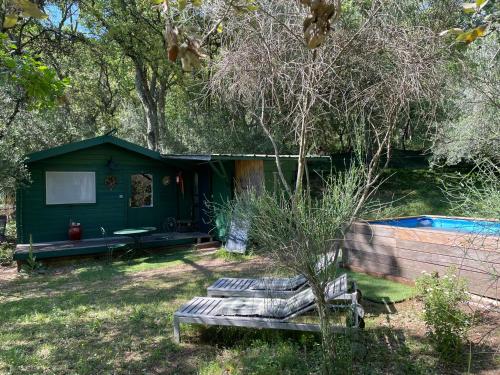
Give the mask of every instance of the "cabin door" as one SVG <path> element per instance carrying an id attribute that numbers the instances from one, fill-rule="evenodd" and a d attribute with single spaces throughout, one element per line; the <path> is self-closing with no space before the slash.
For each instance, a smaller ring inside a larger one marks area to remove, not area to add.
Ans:
<path id="1" fill-rule="evenodd" d="M 99 212 L 98 218 L 96 222 L 95 235 L 100 236 L 101 234 L 97 227 L 103 227 L 106 231 L 108 236 L 112 236 L 113 232 L 125 228 L 127 225 L 127 221 L 126 217 L 127 213 L 127 194 L 120 187 L 115 190 L 112 182 L 108 184 L 108 189 L 100 192 L 99 198 L 102 203 L 103 208 Z M 90 230 L 86 232 L 90 234 Z"/>
<path id="2" fill-rule="evenodd" d="M 208 232 L 211 227 L 209 214 L 207 204 L 211 197 L 210 168 L 208 165 L 203 165 L 195 172 L 194 181 L 193 197 L 194 221 L 200 231 L 204 232 Z"/>
<path id="3" fill-rule="evenodd" d="M 154 226 L 156 222 L 154 205 L 159 203 L 154 200 L 155 195 L 154 189 L 155 181 L 152 173 L 146 173 L 140 172 L 130 174 L 128 183 L 129 185 L 129 195 L 127 213 L 127 224 L 130 228 Z"/>
<path id="4" fill-rule="evenodd" d="M 235 190 L 239 193 L 251 190 L 258 192 L 262 191 L 265 183 L 264 178 L 264 167 L 263 160 L 235 160 Z"/>

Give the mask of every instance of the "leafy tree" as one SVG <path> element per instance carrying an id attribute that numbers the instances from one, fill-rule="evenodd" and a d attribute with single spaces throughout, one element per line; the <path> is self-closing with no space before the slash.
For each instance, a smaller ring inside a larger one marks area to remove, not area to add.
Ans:
<path id="1" fill-rule="evenodd" d="M 12 122 L 24 105 L 29 109 L 51 108 L 63 99 L 63 93 L 70 81 L 65 77 L 59 77 L 56 71 L 43 62 L 40 55 L 29 46 L 30 38 L 25 36 L 35 29 L 40 29 L 40 21 L 48 16 L 40 10 L 37 4 L 29 1 L 13 0 L 5 0 L 0 3 L 0 66 L 0 82 L 2 86 L 2 97 L 5 110 L 0 114 L 0 118 L 2 122 L 0 130 L 0 138 L 2 138 L 6 128 L 10 126 Z"/>
<path id="2" fill-rule="evenodd" d="M 451 207 L 456 214 L 462 216 L 481 218 L 486 218 L 500 220 L 500 178 L 499 180 L 500 167 L 489 159 L 477 160 L 475 167 L 471 171 L 465 175 L 456 175 L 447 179 L 444 187 L 444 191 L 450 202 Z"/>
<path id="3" fill-rule="evenodd" d="M 13 0 L 0 2 L 0 22 L 1 26 L 0 35 L 0 102 L 2 106 L 0 113 L 0 191 L 11 193 L 16 184 L 27 177 L 22 157 L 24 150 L 23 144 L 19 144 L 11 135 L 21 131 L 17 126 L 16 122 L 26 120 L 25 114 L 33 112 L 51 110 L 65 102 L 64 92 L 69 86 L 69 79 L 58 74 L 57 70 L 52 67 L 46 62 L 33 42 L 42 34 L 44 29 L 40 20 L 47 17 L 34 2 Z M 29 133 L 24 127 L 23 142 L 26 143 L 26 137 Z"/>
<path id="4" fill-rule="evenodd" d="M 148 147 L 155 150 L 159 149 L 159 144 L 161 124 L 165 124 L 165 100 L 166 92 L 183 79 L 180 67 L 168 61 L 166 54 L 161 15 L 158 9 L 153 9 L 151 1 L 132 1 L 114 0 L 112 1 L 84 1 L 80 3 L 81 15 L 85 22 L 85 26 L 98 38 L 100 44 L 108 44 L 116 46 L 121 56 L 127 58 L 126 64 L 131 63 L 131 68 L 133 72 L 136 92 L 144 112 L 147 127 L 146 134 Z"/>
<path id="5" fill-rule="evenodd" d="M 500 6 L 495 1 L 485 0 L 476 0 L 473 2 L 466 2 L 462 4 L 463 11 L 468 15 L 468 17 L 464 17 L 459 27 L 455 27 L 442 31 L 440 35 L 443 36 L 452 36 L 456 43 L 468 45 L 490 34 L 498 34 Z"/>
<path id="6" fill-rule="evenodd" d="M 498 40 L 493 34 L 473 44 L 450 65 L 450 70 L 447 75 L 448 92 L 452 94 L 444 119 L 434 124 L 434 130 L 432 150 L 434 164 L 443 164 L 454 165 L 463 161 L 474 162 L 487 157 L 495 162 L 500 161 L 500 128 L 498 119 L 500 106 L 500 87 L 498 83 L 500 79 L 500 73 L 497 68 L 499 56 L 499 45 Z"/>
<path id="7" fill-rule="evenodd" d="M 280 134 L 288 134 L 288 141 L 299 152 L 299 165 L 295 187 L 289 187 L 282 176 L 282 183 L 288 194 L 281 198 L 264 193 L 259 197 L 243 195 L 231 209 L 250 208 L 254 236 L 271 255 L 275 266 L 306 275 L 319 304 L 318 313 L 321 322 L 324 373 L 329 373 L 337 351 L 330 330 L 331 317 L 324 301 L 324 287 L 333 274 L 315 275 L 314 264 L 333 251 L 338 257 L 338 243 L 364 208 L 367 200 L 377 188 L 383 159 L 389 160 L 395 135 L 412 120 L 434 119 L 444 94 L 440 89 L 443 83 L 441 66 L 450 56 L 442 51 L 443 44 L 432 24 L 423 20 L 430 14 L 443 14 L 443 24 L 451 23 L 449 13 L 440 12 L 440 6 L 418 7 L 414 1 L 390 1 L 386 2 L 347 3 L 339 22 L 327 38 L 303 38 L 304 19 L 310 10 L 292 2 L 256 2 L 259 9 L 227 20 L 225 24 L 225 40 L 208 87 L 212 94 L 229 102 L 243 102 L 248 117 L 261 126 L 273 145 L 279 172 L 280 168 Z M 305 155 L 324 142 L 323 129 L 339 125 L 348 133 L 352 149 L 357 153 L 357 164 L 349 165 L 346 173 L 337 175 L 327 186 L 318 200 L 313 199 L 305 188 Z"/>
<path id="8" fill-rule="evenodd" d="M 259 9 L 226 20 L 222 50 L 208 88 L 216 95 L 229 102 L 239 102 L 244 104 L 247 116 L 260 125 L 273 142 L 275 151 L 280 151 L 285 143 L 302 155 L 308 152 L 336 150 L 338 142 L 346 149 L 354 149 L 358 132 L 365 133 L 366 145 L 374 149 L 370 153 L 376 162 L 381 155 L 375 152 L 383 143 L 382 152 L 390 156 L 391 148 L 398 137 L 409 138 L 414 128 L 420 125 L 422 133 L 428 130 L 426 125 L 442 114 L 442 105 L 445 100 L 443 68 L 451 54 L 443 50 L 443 41 L 437 35 L 442 26 L 455 24 L 461 10 L 450 1 L 446 12 L 441 2 L 431 2 L 423 9 L 420 3 L 410 0 L 402 2 L 346 3 L 338 24 L 324 44 L 312 52 L 304 43 L 301 31 L 306 9 L 291 3 L 258 3 Z M 297 188 L 302 182 L 303 169 L 298 168 Z M 440 20 L 438 27 L 432 23 Z"/>

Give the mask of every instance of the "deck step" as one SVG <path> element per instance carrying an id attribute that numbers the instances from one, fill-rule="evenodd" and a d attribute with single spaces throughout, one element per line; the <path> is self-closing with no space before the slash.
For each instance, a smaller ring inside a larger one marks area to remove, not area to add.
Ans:
<path id="1" fill-rule="evenodd" d="M 199 243 L 194 245 L 195 249 L 199 250 L 203 249 L 214 248 L 220 248 L 221 246 L 221 242 L 219 241 L 207 241 L 209 242 L 205 242 Z"/>

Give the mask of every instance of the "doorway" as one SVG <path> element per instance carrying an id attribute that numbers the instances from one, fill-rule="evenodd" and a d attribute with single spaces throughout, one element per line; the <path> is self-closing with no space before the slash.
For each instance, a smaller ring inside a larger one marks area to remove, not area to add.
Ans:
<path id="1" fill-rule="evenodd" d="M 128 183 L 129 187 L 129 193 L 127 219 L 127 225 L 132 228 L 136 227 L 155 226 L 155 221 L 154 208 L 155 204 L 154 193 L 154 177 L 152 173 L 136 173 L 130 175 Z"/>
<path id="2" fill-rule="evenodd" d="M 194 174 L 193 195 L 193 220 L 200 231 L 204 232 L 208 232 L 212 226 L 210 222 L 209 208 L 207 205 L 211 196 L 211 184 L 210 177 L 211 179 L 210 167 L 206 164 L 199 167 Z"/>

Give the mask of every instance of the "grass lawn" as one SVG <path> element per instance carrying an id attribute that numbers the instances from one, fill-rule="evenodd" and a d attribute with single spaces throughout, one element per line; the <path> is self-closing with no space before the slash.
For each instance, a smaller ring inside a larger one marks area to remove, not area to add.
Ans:
<path id="1" fill-rule="evenodd" d="M 371 276 L 366 274 L 349 271 L 345 271 L 350 278 L 354 279 L 357 283 L 358 287 L 362 292 L 363 299 L 378 303 L 395 303 L 404 301 L 414 296 L 414 288 L 411 286 L 385 279 Z"/>
<path id="2" fill-rule="evenodd" d="M 384 172 L 383 178 L 385 181 L 380 188 L 374 198 L 382 203 L 387 203 L 392 202 L 391 206 L 385 210 L 383 217 L 410 216 L 427 214 L 442 215 L 452 215 L 451 208 L 444 193 L 440 190 L 442 186 L 441 179 L 444 173 L 440 173 L 426 169 L 390 169 Z"/>
<path id="3" fill-rule="evenodd" d="M 182 325 L 182 344 L 174 343 L 172 335 L 172 314 L 178 307 L 193 296 L 205 294 L 207 286 L 220 276 L 249 276 L 265 272 L 266 261 L 258 256 L 227 259 L 216 254 L 205 254 L 184 250 L 169 254 L 160 254 L 108 265 L 98 262 L 53 268 L 47 274 L 28 277 L 0 278 L 0 373 L 11 374 L 287 374 L 317 373 L 320 359 L 318 338 L 316 334 L 230 328 L 206 328 Z M 339 373 L 372 374 L 412 374 L 457 373 L 466 367 L 449 368 L 442 364 L 432 352 L 418 313 L 421 308 L 415 299 L 397 304 L 373 304 L 365 301 L 367 329 L 352 337 L 338 335 Z M 384 282 L 355 274 L 366 296 L 374 299 L 388 297 L 395 300 L 404 294 L 403 290 Z M 483 342 L 473 363 L 473 373 L 493 373 L 498 365 L 491 353 L 490 343 Z M 369 285 L 376 284 L 388 290 L 380 293 Z M 6 274 L 13 271 L 0 268 L 0 272 Z"/>

